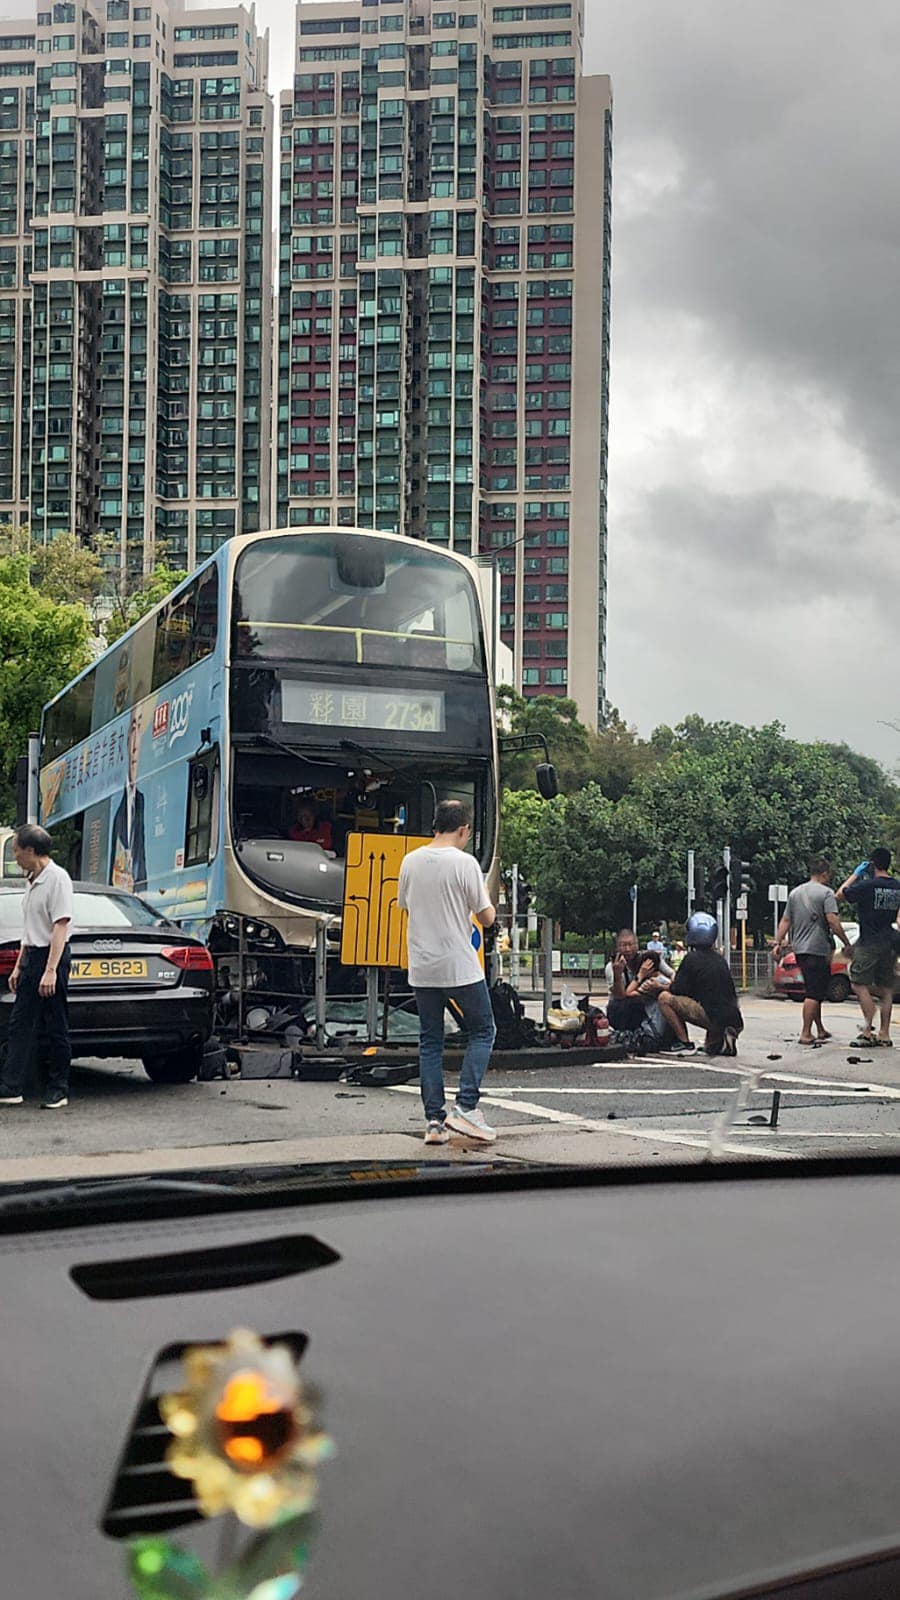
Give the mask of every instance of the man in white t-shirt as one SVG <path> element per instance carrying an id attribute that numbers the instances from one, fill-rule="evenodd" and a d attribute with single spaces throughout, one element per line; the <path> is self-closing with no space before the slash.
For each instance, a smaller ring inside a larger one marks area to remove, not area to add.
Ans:
<path id="1" fill-rule="evenodd" d="M 398 903 L 408 914 L 408 967 L 420 1019 L 420 1081 L 426 1121 L 425 1143 L 446 1144 L 449 1129 L 487 1144 L 497 1138 L 478 1107 L 480 1086 L 489 1061 L 496 1031 L 489 992 L 472 939 L 474 914 L 486 929 L 494 923 L 496 914 L 477 860 L 465 850 L 472 831 L 471 810 L 459 801 L 444 800 L 436 808 L 433 842 L 409 853 L 402 862 L 399 878 Z M 460 1011 L 467 1036 L 456 1104 L 446 1112 L 443 1071 L 444 1011 L 451 998 Z"/>
<path id="2" fill-rule="evenodd" d="M 8 1023 L 7 1048 L 0 1083 L 0 1106 L 23 1105 L 26 1077 L 40 1045 L 44 1047 L 48 1071 L 47 1091 L 41 1108 L 60 1109 L 67 1107 L 71 1058 L 67 1002 L 73 908 L 73 887 L 68 873 L 51 859 L 52 839 L 41 826 L 29 824 L 19 827 L 13 837 L 13 852 L 26 880 L 22 904 L 23 930 L 19 953 L 8 981 L 15 998 Z"/>

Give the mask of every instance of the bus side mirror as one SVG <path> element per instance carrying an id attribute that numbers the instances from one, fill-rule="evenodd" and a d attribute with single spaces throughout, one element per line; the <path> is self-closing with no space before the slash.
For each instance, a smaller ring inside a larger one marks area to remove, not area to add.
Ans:
<path id="1" fill-rule="evenodd" d="M 550 763 L 541 763 L 536 769 L 536 781 L 539 794 L 546 800 L 551 800 L 557 797 L 559 792 L 558 777 L 555 766 Z"/>

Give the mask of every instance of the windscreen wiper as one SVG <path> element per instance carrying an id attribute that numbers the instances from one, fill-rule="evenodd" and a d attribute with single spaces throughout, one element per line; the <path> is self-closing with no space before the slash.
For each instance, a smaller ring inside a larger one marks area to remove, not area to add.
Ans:
<path id="1" fill-rule="evenodd" d="M 256 741 L 265 743 L 281 752 L 293 757 L 306 765 L 336 767 L 342 765 L 323 757 L 315 758 L 279 740 L 270 734 L 263 732 L 258 732 L 253 736 Z"/>
<path id="2" fill-rule="evenodd" d="M 340 742 L 341 748 L 354 751 L 396 776 L 400 776 L 400 770 L 386 761 L 383 756 L 377 755 L 356 741 L 343 738 Z"/>
<path id="3" fill-rule="evenodd" d="M 233 1189 L 215 1182 L 206 1182 L 139 1175 L 132 1177 L 49 1183 L 19 1190 L 13 1194 L 0 1194 L 0 1218 L 56 1209 L 85 1201 L 108 1200 L 112 1202 L 153 1197 L 161 1195 L 233 1195 Z"/>

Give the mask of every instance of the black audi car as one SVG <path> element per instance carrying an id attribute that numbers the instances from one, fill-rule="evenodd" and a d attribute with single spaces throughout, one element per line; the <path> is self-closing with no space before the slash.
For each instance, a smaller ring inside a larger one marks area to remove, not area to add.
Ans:
<path id="1" fill-rule="evenodd" d="M 164 918 L 137 896 L 95 884 L 75 883 L 69 1009 L 73 1057 L 120 1057 L 140 1059 L 150 1079 L 160 1083 L 187 1083 L 200 1072 L 206 1042 L 212 1034 L 214 1007 L 214 964 L 206 945 Z M 0 1053 L 5 1047 L 12 996 L 8 980 L 16 960 L 22 928 L 23 879 L 0 882 Z"/>

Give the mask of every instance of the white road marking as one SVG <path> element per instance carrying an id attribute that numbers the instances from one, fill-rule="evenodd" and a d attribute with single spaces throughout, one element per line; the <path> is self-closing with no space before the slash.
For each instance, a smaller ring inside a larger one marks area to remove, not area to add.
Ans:
<path id="1" fill-rule="evenodd" d="M 708 1137 L 657 1129 L 638 1129 L 627 1123 L 613 1123 L 609 1121 L 583 1117 L 532 1102 L 504 1099 L 501 1094 L 495 1095 L 482 1093 L 479 1103 L 528 1115 L 553 1124 L 569 1126 L 574 1130 L 637 1138 L 656 1143 L 684 1146 L 708 1151 L 709 1142 Z M 777 1160 L 790 1159 L 789 1153 L 765 1146 L 753 1147 L 742 1142 L 738 1145 L 724 1144 L 719 1148 L 730 1153 L 754 1154 Z M 418 1088 L 411 1085 L 392 1085 L 392 1092 L 419 1094 Z"/>
<path id="2" fill-rule="evenodd" d="M 711 1086 L 707 1088 L 673 1088 L 633 1087 L 624 1084 L 617 1086 L 590 1087 L 554 1086 L 541 1086 L 533 1085 L 521 1087 L 504 1086 L 495 1092 L 505 1095 L 532 1094 L 587 1096 L 648 1096 L 652 1097 L 673 1096 L 696 1096 L 726 1095 L 733 1092 L 733 1086 Z M 808 1097 L 820 1095 L 826 1098 L 846 1091 L 846 1086 L 836 1084 L 831 1088 L 785 1088 L 781 1094 Z M 874 1103 L 873 1097 L 867 1095 L 867 1103 Z M 760 1089 L 761 1094 L 772 1091 Z"/>
<path id="3" fill-rule="evenodd" d="M 703 1062 L 690 1060 L 690 1068 L 694 1071 L 735 1074 L 745 1077 L 759 1074 L 762 1080 L 791 1083 L 811 1087 L 860 1090 L 874 1092 L 888 1099 L 900 1099 L 900 1087 L 873 1081 L 830 1078 L 787 1071 L 766 1066 L 747 1067 L 734 1064 L 728 1067 L 718 1066 L 710 1062 Z"/>

